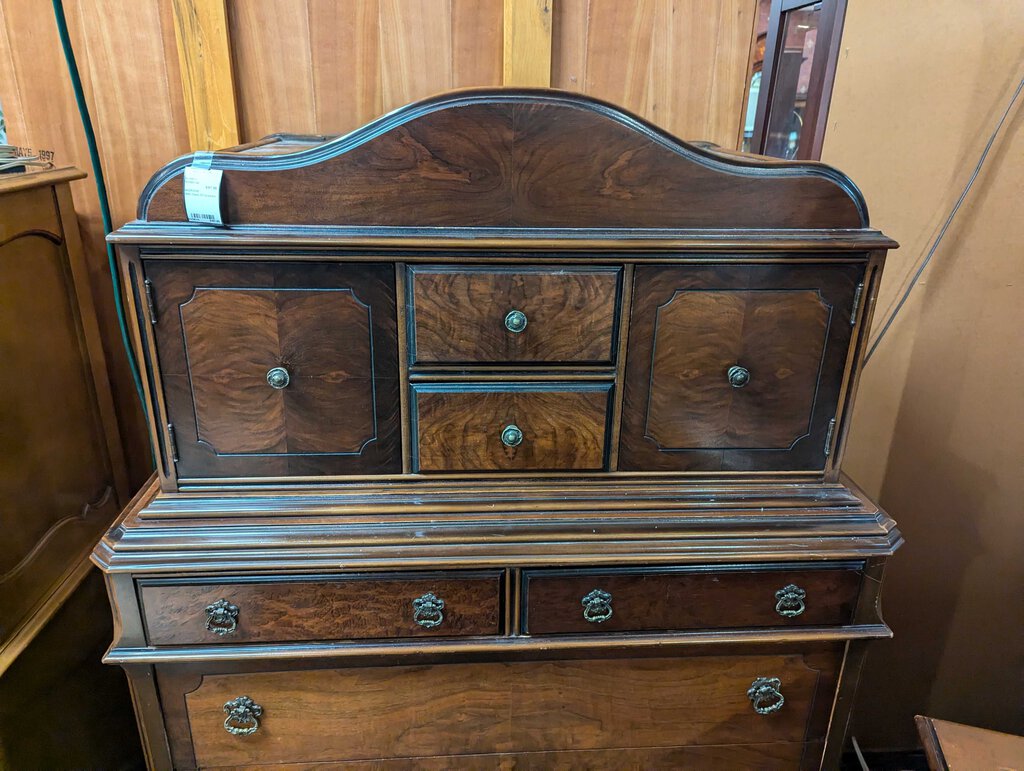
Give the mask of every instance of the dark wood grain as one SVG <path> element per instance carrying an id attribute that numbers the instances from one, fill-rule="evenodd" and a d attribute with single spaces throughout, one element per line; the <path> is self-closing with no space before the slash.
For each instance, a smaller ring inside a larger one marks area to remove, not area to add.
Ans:
<path id="1" fill-rule="evenodd" d="M 327 771 L 338 768 L 365 771 L 449 771 L 454 768 L 464 771 L 493 771 L 497 769 L 514 769 L 518 771 L 608 771 L 694 768 L 703 771 L 736 771 L 740 769 L 757 769 L 761 771 L 784 771 L 799 768 L 819 750 L 816 744 L 773 742 L 760 744 L 643 748 L 622 748 L 610 750 L 572 750 L 445 756 L 349 761 L 333 761 L 326 763 L 279 764 L 274 767 L 291 771 Z M 260 771 L 264 766 L 233 766 L 234 771 Z"/>
<path id="2" fill-rule="evenodd" d="M 606 660 L 453 664 L 439 667 L 409 666 L 234 674 L 206 674 L 197 689 L 185 695 L 196 762 L 200 767 L 251 763 L 311 762 L 487 753 L 772 742 L 799 742 L 823 736 L 829 710 L 828 695 L 834 687 L 838 657 L 832 653 L 783 655 L 713 656 L 684 659 Z M 246 694 L 264 707 L 260 730 L 248 737 L 232 737 L 223 728 L 225 701 Z M 786 702 L 780 712 L 765 716 L 755 713 L 745 693 L 754 679 L 762 676 L 780 677 Z"/>
<path id="3" fill-rule="evenodd" d="M 729 569 L 590 571 L 524 571 L 526 630 L 529 634 L 588 633 L 753 627 L 784 627 L 840 625 L 851 621 L 861 581 L 861 571 L 855 568 L 809 569 L 796 566 L 785 569 L 759 569 L 756 565 Z M 776 612 L 776 591 L 792 583 L 807 591 L 806 609 L 797 617 L 785 617 Z M 612 594 L 612 617 L 600 623 L 588 622 L 584 617 L 582 599 L 595 588 Z"/>
<path id="4" fill-rule="evenodd" d="M 224 644 L 318 640 L 477 635 L 501 634 L 501 606 L 500 573 L 483 574 L 440 574 L 389 577 L 357 576 L 255 581 L 249 580 L 194 583 L 142 582 L 140 592 L 148 638 L 153 645 Z M 223 597 L 239 608 L 236 630 L 222 636 L 207 630 L 205 608 Z M 445 602 L 441 625 L 429 629 L 414 622 L 412 601 L 430 592 Z"/>
<path id="5" fill-rule="evenodd" d="M 612 363 L 617 299 L 621 270 L 614 268 L 467 268 L 415 267 L 410 269 L 411 321 L 410 352 L 413 366 L 440 363 L 526 363 L 537 362 L 589 364 Z M 504 325 L 505 315 L 514 309 L 523 312 L 529 320 L 524 331 L 512 333 Z"/>
<path id="6" fill-rule="evenodd" d="M 619 469 L 767 470 L 823 468 L 826 458 L 825 444 L 829 421 L 835 417 L 850 343 L 853 298 L 864 269 L 862 265 L 824 266 L 807 265 L 751 266 L 638 267 L 635 276 L 620 444 Z M 751 373 L 746 386 L 732 387 L 727 373 L 736 364 Z"/>
<path id="7" fill-rule="evenodd" d="M 841 174 L 822 165 L 784 163 L 715 153 L 686 144 L 637 117 L 584 95 L 542 90 L 477 91 L 435 97 L 388 116 L 356 132 L 297 154 L 268 157 L 219 153 L 213 167 L 224 168 L 225 222 L 235 225 L 266 223 L 322 225 L 576 227 L 725 227 L 856 228 L 867 224 L 863 201 L 853 185 Z M 186 160 L 173 163 L 153 177 L 140 203 L 140 218 L 151 221 L 185 221 L 180 174 Z"/>
<path id="8" fill-rule="evenodd" d="M 248 263 L 232 265 L 150 262 L 145 267 L 155 300 L 157 347 L 169 420 L 174 424 L 179 456 L 177 472 L 180 476 L 217 476 L 264 473 L 282 475 L 312 473 L 392 472 L 401 470 L 399 414 L 391 408 L 398 398 L 397 333 L 392 269 L 382 264 L 357 266 Z M 276 366 L 287 369 L 292 381 L 280 391 L 267 384 L 267 372 Z"/>
<path id="9" fill-rule="evenodd" d="M 416 458 L 419 471 L 600 470 L 605 464 L 606 430 L 610 385 L 593 384 L 526 386 L 413 386 L 416 412 Z M 522 444 L 508 448 L 501 441 L 502 430 L 509 424 L 517 425 L 523 433 Z"/>
<path id="10" fill-rule="evenodd" d="M 889 635 L 878 606 L 882 565 L 903 541 L 892 520 L 838 472 L 883 252 L 896 244 L 869 226 L 863 198 L 845 175 L 824 165 L 777 162 L 683 143 L 628 113 L 588 97 L 545 90 L 466 90 L 413 104 L 338 140 L 303 138 L 281 153 L 219 152 L 211 164 L 223 172 L 224 229 L 186 223 L 180 190 L 188 155 L 159 171 L 140 199 L 141 220 L 117 231 L 157 446 L 161 492 L 141 495 L 93 554 L 108 576 L 118 629 L 107 660 L 128 670 L 151 765 L 159 769 L 228 766 L 351 768 L 832 768 L 838 763 L 866 645 Z M 263 705 L 263 726 L 250 738 L 225 733 L 223 705 L 243 694 Z M 781 677 L 787 704 L 776 714 L 757 716 L 745 694 L 754 677 Z M 411 591 L 441 593 L 450 625 L 424 631 L 409 619 Z M 204 627 L 206 605 L 222 597 L 240 606 L 238 631 L 215 639 Z M 612 592 L 614 615 L 599 626 L 583 620 L 582 595 L 595 587 Z M 778 616 L 775 592 L 790 582 L 807 591 L 803 615 Z M 272 364 L 287 362 L 301 375 L 281 393 L 260 382 Z M 352 447 L 367 434 L 371 413 L 380 434 L 358 457 L 316 454 Z M 524 333 L 507 333 L 503 318 L 513 307 L 528 315 Z M 725 380 L 732 364 L 748 367 L 752 381 L 738 390 Z M 141 278 L 153 280 L 158 322 L 150 325 Z M 522 445 L 505 447 L 500 431 L 513 422 L 525 433 Z M 854 315 L 854 294 L 863 280 L 868 304 Z M 167 423 L 176 425 L 176 462 Z"/>

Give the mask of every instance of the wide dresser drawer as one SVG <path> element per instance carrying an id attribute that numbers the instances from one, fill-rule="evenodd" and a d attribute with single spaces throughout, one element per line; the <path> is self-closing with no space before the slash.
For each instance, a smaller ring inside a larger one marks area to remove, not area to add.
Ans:
<path id="1" fill-rule="evenodd" d="M 611 364 L 614 357 L 617 303 L 622 270 L 617 267 L 512 268 L 436 267 L 412 267 L 409 272 L 410 357 L 414 366 L 449 364 Z"/>
<path id="2" fill-rule="evenodd" d="M 194 765 L 203 768 L 281 763 L 341 763 L 347 761 L 393 761 L 384 768 L 496 768 L 504 754 L 524 761 L 514 767 L 561 768 L 624 767 L 631 760 L 657 762 L 710 759 L 706 767 L 739 767 L 759 759 L 759 767 L 796 768 L 803 753 L 819 751 L 826 731 L 842 652 L 836 645 L 814 652 L 697 656 L 678 658 L 527 661 L 204 674 L 198 682 L 191 676 L 176 681 L 171 668 L 159 668 L 161 692 L 177 704 L 169 713 L 186 717 L 192 746 L 179 748 L 178 768 L 193 765 L 183 753 L 194 751 Z"/>
<path id="3" fill-rule="evenodd" d="M 139 596 L 150 645 L 177 645 L 258 643 L 435 636 L 497 635 L 502 633 L 502 592 L 500 572 L 464 572 L 428 574 L 369 574 L 337 576 L 276 577 L 193 581 L 169 579 L 140 579 Z"/>
<path id="4" fill-rule="evenodd" d="M 699 629 L 842 625 L 851 621 L 862 577 L 859 565 L 854 563 L 828 567 L 786 566 L 749 566 L 648 569 L 627 568 L 602 570 L 538 570 L 524 572 L 524 631 L 531 634 L 655 631 Z"/>
<path id="5" fill-rule="evenodd" d="M 611 385 L 602 383 L 546 383 L 510 385 L 469 384 L 455 385 L 418 384 L 414 388 L 414 404 L 416 415 L 416 470 L 424 472 L 461 471 L 514 471 L 601 470 L 605 467 L 608 411 Z"/>

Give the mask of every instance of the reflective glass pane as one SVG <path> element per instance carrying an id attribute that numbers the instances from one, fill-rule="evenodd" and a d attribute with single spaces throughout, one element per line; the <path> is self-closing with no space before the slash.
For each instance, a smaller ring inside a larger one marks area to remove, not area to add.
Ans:
<path id="1" fill-rule="evenodd" d="M 821 2 L 784 13 L 781 24 L 782 45 L 773 74 L 775 84 L 769 109 L 765 154 L 781 158 L 792 158 L 796 156 L 804 126 L 804 119 L 821 11 Z"/>

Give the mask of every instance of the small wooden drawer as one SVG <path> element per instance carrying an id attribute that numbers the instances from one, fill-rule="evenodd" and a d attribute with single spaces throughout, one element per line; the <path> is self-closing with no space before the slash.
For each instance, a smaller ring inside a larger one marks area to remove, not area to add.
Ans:
<path id="1" fill-rule="evenodd" d="M 801 744 L 825 736 L 842 653 L 838 645 L 819 650 L 668 658 L 488 662 L 231 673 L 175 674 L 171 667 L 157 667 L 161 694 L 171 704 L 171 735 L 183 737 L 173 747 L 176 768 L 238 767 L 251 764 L 372 762 L 374 768 L 504 768 L 496 753 L 553 753 L 545 757 L 525 756 L 526 768 L 561 768 L 554 753 L 574 752 L 572 768 L 635 767 L 626 761 L 654 758 L 688 758 L 683 746 L 741 746 L 721 754 L 723 764 L 699 766 L 736 768 L 723 761 L 757 757 L 750 745 L 761 744 L 767 752 L 756 763 L 758 768 L 786 768 L 783 758 L 800 757 Z M 779 744 L 796 743 L 773 764 Z M 689 754 L 689 758 L 707 760 L 716 754 Z M 405 759 L 407 764 L 383 765 L 383 761 Z"/>
<path id="2" fill-rule="evenodd" d="M 621 268 L 570 267 L 564 268 L 477 268 L 443 267 L 413 267 L 409 269 L 410 359 L 413 365 L 530 363 L 607 364 L 613 363 L 617 305 L 621 276 Z"/>
<path id="3" fill-rule="evenodd" d="M 492 471 L 599 470 L 605 467 L 607 421 L 611 383 L 548 384 L 511 385 L 437 385 L 419 384 L 413 386 L 416 442 L 415 452 L 416 470 L 421 472 Z"/>
<path id="4" fill-rule="evenodd" d="M 535 635 L 700 629 L 843 625 L 851 621 L 861 581 L 861 565 L 854 563 L 820 568 L 798 565 L 653 569 L 615 569 L 592 571 L 549 570 L 527 571 L 523 575 L 524 632 Z"/>
<path id="5" fill-rule="evenodd" d="M 501 635 L 501 575 L 498 571 L 430 574 L 270 577 L 257 580 L 224 579 L 217 581 L 139 580 L 139 591 L 149 642 L 153 645 L 180 645 L 290 642 L 294 641 L 442 636 Z"/>

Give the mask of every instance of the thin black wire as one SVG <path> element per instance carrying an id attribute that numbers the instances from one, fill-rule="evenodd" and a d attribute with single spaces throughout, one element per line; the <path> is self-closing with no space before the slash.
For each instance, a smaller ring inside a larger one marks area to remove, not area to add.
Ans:
<path id="1" fill-rule="evenodd" d="M 923 272 L 927 267 L 983 167 L 993 145 L 1016 101 L 1024 89 L 1024 76 L 1022 78 L 989 139 L 972 174 L 923 260 L 918 267 L 895 307 L 880 330 L 865 357 L 865 365 L 869 361 L 905 304 Z"/>

